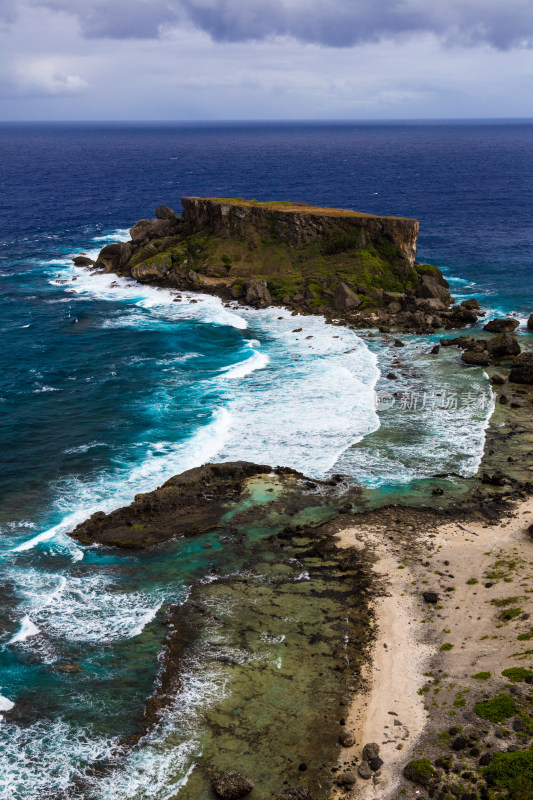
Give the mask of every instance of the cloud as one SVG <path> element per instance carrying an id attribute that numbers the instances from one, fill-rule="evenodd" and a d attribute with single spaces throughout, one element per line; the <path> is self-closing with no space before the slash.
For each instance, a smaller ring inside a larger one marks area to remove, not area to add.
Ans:
<path id="1" fill-rule="evenodd" d="M 54 58 L 44 58 L 31 61 L 27 61 L 12 70 L 12 85 L 23 94 L 34 96 L 70 96 L 77 95 L 85 91 L 89 86 L 88 82 L 79 76 L 71 74 Z"/>
<path id="2" fill-rule="evenodd" d="M 140 39 L 159 38 L 169 28 L 188 23 L 205 32 L 216 42 L 233 42 L 258 41 L 279 37 L 289 37 L 301 42 L 334 48 L 344 48 L 383 39 L 429 33 L 449 44 L 467 46 L 487 45 L 502 50 L 533 46 L 533 5 L 530 0 L 381 0 L 247 0 L 26 0 L 32 4 L 75 15 L 79 22 L 84 36 L 89 38 Z M 0 13 L 7 19 L 14 9 L 10 0 L 0 0 Z"/>

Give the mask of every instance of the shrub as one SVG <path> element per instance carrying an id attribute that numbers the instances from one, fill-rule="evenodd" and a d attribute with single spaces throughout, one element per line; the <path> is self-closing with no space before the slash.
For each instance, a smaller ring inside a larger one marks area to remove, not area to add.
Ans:
<path id="1" fill-rule="evenodd" d="M 474 679 L 481 681 L 488 680 L 491 676 L 492 673 L 489 671 L 483 671 L 470 676 Z"/>
<path id="2" fill-rule="evenodd" d="M 530 800 L 533 796 L 533 751 L 501 752 L 496 754 L 489 765 L 483 771 L 488 783 L 500 789 L 508 789 L 511 800 Z"/>
<path id="3" fill-rule="evenodd" d="M 513 682 L 523 682 L 528 677 L 533 676 L 533 672 L 532 670 L 520 667 L 514 667 L 503 670 L 501 674 L 508 679 Z"/>
<path id="4" fill-rule="evenodd" d="M 495 723 L 501 723 L 518 713 L 516 707 L 510 696 L 504 693 L 502 693 L 497 696 L 489 700 L 479 702 L 474 705 L 474 712 L 480 717 Z"/>

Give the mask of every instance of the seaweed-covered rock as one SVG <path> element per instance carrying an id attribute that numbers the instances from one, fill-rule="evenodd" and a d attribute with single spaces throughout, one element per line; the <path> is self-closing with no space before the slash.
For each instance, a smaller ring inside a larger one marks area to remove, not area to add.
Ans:
<path id="1" fill-rule="evenodd" d="M 427 787 L 432 784 L 436 775 L 436 772 L 428 758 L 420 758 L 420 759 L 409 761 L 403 770 L 403 776 L 408 780 L 416 784 Z"/>
<path id="2" fill-rule="evenodd" d="M 215 777 L 212 781 L 213 788 L 217 795 L 224 800 L 238 800 L 248 794 L 253 790 L 254 786 L 253 782 L 246 775 L 236 772 L 224 771 Z"/>
<path id="3" fill-rule="evenodd" d="M 132 276 L 136 279 L 142 282 L 147 282 L 159 279 L 163 277 L 168 273 L 172 266 L 172 261 L 170 253 L 160 253 L 133 267 L 132 272 Z"/>

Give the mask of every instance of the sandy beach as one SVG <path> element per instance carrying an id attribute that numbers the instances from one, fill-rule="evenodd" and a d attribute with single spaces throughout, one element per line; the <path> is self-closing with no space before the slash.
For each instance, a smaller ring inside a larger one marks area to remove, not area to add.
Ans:
<path id="1" fill-rule="evenodd" d="M 427 756 L 432 762 L 446 754 L 453 731 L 481 721 L 472 709 L 475 703 L 504 689 L 507 682 L 500 672 L 511 667 L 531 667 L 533 651 L 527 639 L 532 631 L 533 597 L 533 541 L 526 530 L 533 522 L 533 498 L 521 500 L 495 524 L 469 519 L 439 524 L 438 516 L 401 508 L 369 514 L 364 523 L 341 528 L 337 536 L 340 547 L 353 547 L 373 552 L 375 580 L 379 590 L 375 603 L 377 634 L 365 680 L 365 689 L 355 697 L 345 724 L 355 735 L 355 745 L 342 749 L 338 776 L 350 771 L 358 776 L 356 783 L 339 789 L 340 793 L 364 800 L 392 800 L 398 796 L 416 797 L 415 792 L 424 789 L 401 776 L 407 761 Z M 370 778 L 361 779 L 358 769 L 362 762 L 362 748 L 367 743 L 377 743 L 383 764 Z M 489 729 L 485 738 L 487 747 L 513 746 L 513 731 L 502 734 Z M 437 602 L 427 602 L 422 593 L 437 592 Z"/>

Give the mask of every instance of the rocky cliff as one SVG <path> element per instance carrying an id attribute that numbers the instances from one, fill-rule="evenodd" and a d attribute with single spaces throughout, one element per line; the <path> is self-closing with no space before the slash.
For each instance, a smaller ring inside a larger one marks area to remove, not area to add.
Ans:
<path id="1" fill-rule="evenodd" d="M 353 239 L 353 244 L 366 245 L 379 242 L 387 242 L 413 266 L 415 262 L 419 222 L 414 219 L 371 215 L 348 210 L 323 208 L 286 202 L 258 203 L 254 201 L 192 197 L 182 198 L 183 218 L 195 233 L 208 229 L 220 235 L 246 237 L 251 231 L 268 233 L 296 250 L 318 241 L 330 242 L 341 236 Z"/>

